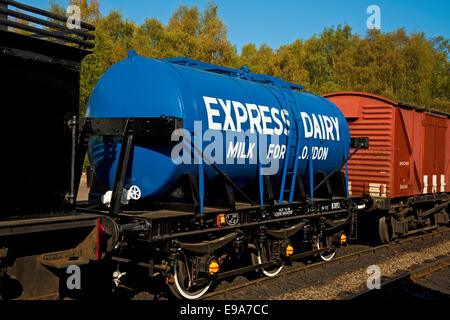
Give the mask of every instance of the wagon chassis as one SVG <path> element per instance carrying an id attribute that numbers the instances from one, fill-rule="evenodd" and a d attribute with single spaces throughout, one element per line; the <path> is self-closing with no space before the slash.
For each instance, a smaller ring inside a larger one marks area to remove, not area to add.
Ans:
<path id="1" fill-rule="evenodd" d="M 327 235 L 341 232 L 348 234 L 348 239 L 355 239 L 357 235 L 356 224 L 358 203 L 364 203 L 368 198 L 360 197 L 349 200 L 345 199 L 327 199 L 294 203 L 264 207 L 253 207 L 242 209 L 224 211 L 208 212 L 207 218 L 202 218 L 203 224 L 193 214 L 162 218 L 151 218 L 152 213 L 132 214 L 126 211 L 120 213 L 115 219 L 121 236 L 110 256 L 111 260 L 117 263 L 117 270 L 125 265 L 146 269 L 149 276 L 161 274 L 169 281 L 174 277 L 172 273 L 174 262 L 182 252 L 190 252 L 199 256 L 213 256 L 215 252 L 230 244 L 234 247 L 241 245 L 243 241 L 247 243 L 248 237 L 256 230 L 265 230 L 265 236 L 281 241 L 287 241 L 291 237 L 296 237 L 301 241 L 307 241 L 309 234 Z M 334 242 L 328 246 L 300 252 L 288 257 L 284 255 L 280 255 L 272 260 L 257 264 L 226 270 L 213 276 L 208 275 L 193 280 L 194 285 L 202 285 L 212 280 L 218 280 L 252 271 L 279 265 L 283 263 L 289 263 L 294 260 L 335 250 L 339 244 Z M 239 222 L 232 226 L 217 226 L 216 215 L 238 215 Z M 289 212 L 289 216 L 275 218 L 278 213 Z M 194 241 L 199 238 L 206 239 L 213 239 L 199 242 Z M 342 209 L 331 210 L 331 206 L 346 208 Z"/>

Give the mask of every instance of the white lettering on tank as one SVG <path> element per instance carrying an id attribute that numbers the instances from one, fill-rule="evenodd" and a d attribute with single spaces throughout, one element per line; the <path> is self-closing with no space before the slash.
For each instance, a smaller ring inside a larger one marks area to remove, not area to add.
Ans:
<path id="1" fill-rule="evenodd" d="M 284 134 L 288 136 L 291 122 L 295 117 L 291 119 L 288 110 L 250 103 L 243 103 L 236 101 L 204 96 L 203 99 L 205 104 L 209 129 L 239 132 L 249 129 L 250 133 L 256 133 L 267 135 L 279 135 Z M 326 140 L 335 140 L 340 141 L 339 122 L 338 117 L 333 117 L 321 114 L 317 114 L 304 112 L 300 112 L 305 138 L 321 139 Z M 224 116 L 221 121 L 216 118 Z M 241 155 L 241 149 L 236 152 Z M 220 107 L 216 106 L 220 103 Z"/>
<path id="2" fill-rule="evenodd" d="M 326 160 L 328 155 L 329 149 L 328 147 L 322 147 L 312 146 L 311 151 L 312 149 L 312 159 L 315 160 Z M 304 146 L 301 154 L 298 159 L 309 159 L 310 153 L 308 146 Z"/>
<path id="3" fill-rule="evenodd" d="M 333 132 L 333 125 L 329 117 L 324 115 L 323 116 L 324 123 L 325 125 L 326 135 L 326 139 L 329 140 L 331 136 L 331 140 L 335 140 Z"/>
<path id="4" fill-rule="evenodd" d="M 322 159 L 327 159 L 328 152 L 329 148 L 324 148 L 323 157 Z"/>
<path id="5" fill-rule="evenodd" d="M 273 129 L 267 128 L 267 124 L 272 122 L 272 118 L 265 115 L 265 113 L 270 111 L 268 107 L 266 106 L 261 106 L 261 105 L 259 106 L 262 122 L 262 133 L 265 134 L 272 135 L 273 133 Z"/>
<path id="6" fill-rule="evenodd" d="M 286 128 L 284 130 L 284 134 L 287 135 L 289 134 L 289 132 L 287 128 L 290 127 L 290 122 L 287 117 L 289 117 L 289 114 L 287 110 L 286 109 L 282 109 L 281 112 L 282 119 L 286 125 Z"/>
<path id="7" fill-rule="evenodd" d="M 281 135 L 281 134 L 283 131 L 283 125 L 281 121 L 279 119 L 277 115 L 279 114 L 279 110 L 275 108 L 272 108 L 271 113 L 272 117 L 274 120 L 274 121 L 278 126 L 278 128 L 274 128 L 273 130 L 275 135 Z"/>
<path id="8" fill-rule="evenodd" d="M 235 101 L 232 101 L 233 106 L 234 108 L 236 120 L 236 128 L 238 132 L 241 132 L 242 130 L 241 124 L 246 122 L 248 119 L 247 110 L 244 106 L 244 105 L 239 102 Z M 239 109 L 242 110 L 242 114 L 239 113 Z"/>
<path id="9" fill-rule="evenodd" d="M 250 124 L 250 132 L 253 133 L 255 132 L 254 127 L 256 127 L 258 133 L 261 133 L 262 130 L 261 125 L 261 117 L 260 112 L 256 104 L 245 103 L 248 111 L 248 116 Z M 252 111 L 256 111 L 257 115 L 255 118 Z"/>
<path id="10" fill-rule="evenodd" d="M 224 111 L 225 113 L 225 121 L 223 126 L 223 130 L 228 130 L 229 127 L 232 131 L 236 131 L 232 116 L 231 115 L 231 102 L 230 100 L 226 100 L 225 104 L 222 99 L 218 99 L 219 103 Z"/>
<path id="11" fill-rule="evenodd" d="M 230 141 L 228 146 L 227 157 L 228 159 L 232 158 L 243 159 L 249 159 L 253 158 L 253 152 L 255 149 L 256 143 L 249 143 L 247 153 L 246 150 L 246 143 L 244 142 L 238 142 L 234 143 L 233 141 Z"/>
<path id="12" fill-rule="evenodd" d="M 308 115 L 305 111 L 300 113 L 302 119 L 305 137 L 306 138 L 322 139 L 331 140 L 335 140 L 334 129 L 336 132 L 336 137 L 339 142 L 339 138 L 340 140 L 339 131 L 339 122 L 337 117 L 331 117 L 324 115 L 317 115 L 312 113 Z"/>
<path id="13" fill-rule="evenodd" d="M 256 144 L 257 143 L 251 143 L 250 142 L 248 151 L 247 156 L 247 158 L 253 158 L 253 151 Z"/>
<path id="14" fill-rule="evenodd" d="M 323 121 L 322 116 L 323 115 L 318 115 L 319 121 L 320 121 L 322 136 L 323 139 L 325 139 L 325 130 Z"/>
<path id="15" fill-rule="evenodd" d="M 232 140 L 231 142 L 230 140 L 227 154 L 227 158 L 236 158 L 236 157 L 238 150 L 238 144 L 234 144 Z"/>
<path id="16" fill-rule="evenodd" d="M 339 128 L 339 122 L 337 117 L 331 117 L 331 119 L 334 125 L 336 132 L 337 137 L 336 138 L 337 141 L 340 141 Z"/>
<path id="17" fill-rule="evenodd" d="M 266 159 L 272 158 L 277 159 L 284 159 L 285 154 L 286 150 L 286 145 L 270 144 L 268 150 L 267 156 Z"/>
<path id="18" fill-rule="evenodd" d="M 312 114 L 313 121 L 314 127 L 314 134 L 313 138 L 316 140 L 318 135 L 319 139 L 322 139 L 322 134 L 320 126 L 316 117 L 315 114 Z"/>
<path id="19" fill-rule="evenodd" d="M 210 129 L 217 130 L 221 130 L 221 124 L 219 123 L 215 123 L 213 120 L 213 116 L 220 116 L 220 112 L 216 109 L 212 109 L 210 104 L 217 104 L 217 99 L 215 98 L 203 96 L 205 97 L 203 97 L 207 111 L 208 121 L 208 126 Z"/>
<path id="20" fill-rule="evenodd" d="M 311 120 L 308 114 L 304 112 L 301 112 L 301 115 L 303 123 L 305 134 L 305 138 L 309 138 L 313 136 L 313 129 Z M 307 126 L 306 120 L 308 121 L 308 125 Z"/>

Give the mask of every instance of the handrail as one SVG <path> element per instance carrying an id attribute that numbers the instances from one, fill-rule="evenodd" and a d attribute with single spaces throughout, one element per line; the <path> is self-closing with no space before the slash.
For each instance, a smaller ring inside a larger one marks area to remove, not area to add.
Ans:
<path id="1" fill-rule="evenodd" d="M 10 0 L 0 0 L 0 26 L 6 26 L 34 33 L 30 36 L 40 36 L 62 40 L 62 41 L 75 44 L 82 48 L 94 48 L 94 43 L 86 41 L 95 39 L 94 35 L 87 32 L 89 31 L 96 30 L 94 26 L 80 21 L 80 29 L 70 29 L 65 25 L 60 24 L 49 21 L 17 11 L 8 9 L 8 5 L 15 7 L 22 10 L 41 15 L 48 18 L 63 22 L 67 22 L 68 18 L 63 16 L 17 2 Z M 10 19 L 8 19 L 8 16 L 14 17 L 19 19 L 39 25 L 39 26 L 33 26 Z M 58 31 L 53 31 L 40 28 L 42 26 L 55 29 Z"/>
<path id="2" fill-rule="evenodd" d="M 48 11 L 20 3 L 15 1 L 9 0 L 0 0 L 0 3 L 4 3 L 4 4 L 13 6 L 17 8 L 44 16 L 63 22 L 67 22 L 67 17 L 52 13 Z M 95 30 L 95 26 L 89 24 L 84 22 L 80 22 L 81 29 L 82 28 L 84 28 L 88 30 L 93 31 Z"/>
<path id="3" fill-rule="evenodd" d="M 17 18 L 42 25 L 63 31 L 69 34 L 74 34 L 84 38 L 90 39 L 94 39 L 95 35 L 74 29 L 70 29 L 63 25 L 55 23 L 38 18 L 12 10 L 6 9 L 0 7 L 0 13 L 9 16 L 13 16 Z"/>

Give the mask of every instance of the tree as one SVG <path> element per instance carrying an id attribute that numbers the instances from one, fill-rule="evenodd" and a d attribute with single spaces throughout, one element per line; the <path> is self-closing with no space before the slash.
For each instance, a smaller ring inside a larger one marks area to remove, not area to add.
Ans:
<path id="1" fill-rule="evenodd" d="M 227 28 L 220 18 L 218 16 L 217 11 L 218 7 L 215 3 L 208 2 L 208 3 L 204 11 L 200 17 L 200 26 L 198 38 L 199 46 L 199 54 L 196 59 L 209 63 L 218 64 L 224 66 L 232 66 L 237 59 L 235 46 L 233 47 L 227 37 Z"/>

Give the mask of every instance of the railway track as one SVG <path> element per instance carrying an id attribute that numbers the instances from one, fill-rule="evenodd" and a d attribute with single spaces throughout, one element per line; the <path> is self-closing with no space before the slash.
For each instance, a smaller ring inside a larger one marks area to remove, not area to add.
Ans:
<path id="1" fill-rule="evenodd" d="M 335 257 L 332 261 L 323 261 L 291 268 L 273 277 L 260 278 L 248 281 L 235 285 L 231 284 L 225 288 L 211 292 L 203 296 L 201 300 L 215 300 L 224 299 L 226 300 L 238 298 L 245 299 L 252 299 L 255 292 L 262 291 L 264 292 L 264 288 L 270 288 L 271 284 L 276 285 L 275 283 L 283 279 L 287 279 L 292 276 L 299 274 L 305 274 L 322 269 L 330 270 L 330 267 L 345 263 L 350 261 L 361 260 L 361 258 L 373 255 L 378 255 L 391 250 L 397 248 L 410 244 L 417 243 L 441 236 L 450 234 L 450 228 L 445 227 L 436 231 L 417 236 L 412 237 L 395 241 L 390 243 L 377 246 L 352 252 L 339 257 Z M 272 298 L 270 293 L 262 293 L 269 299 Z M 253 292 L 249 298 L 243 292 Z"/>

